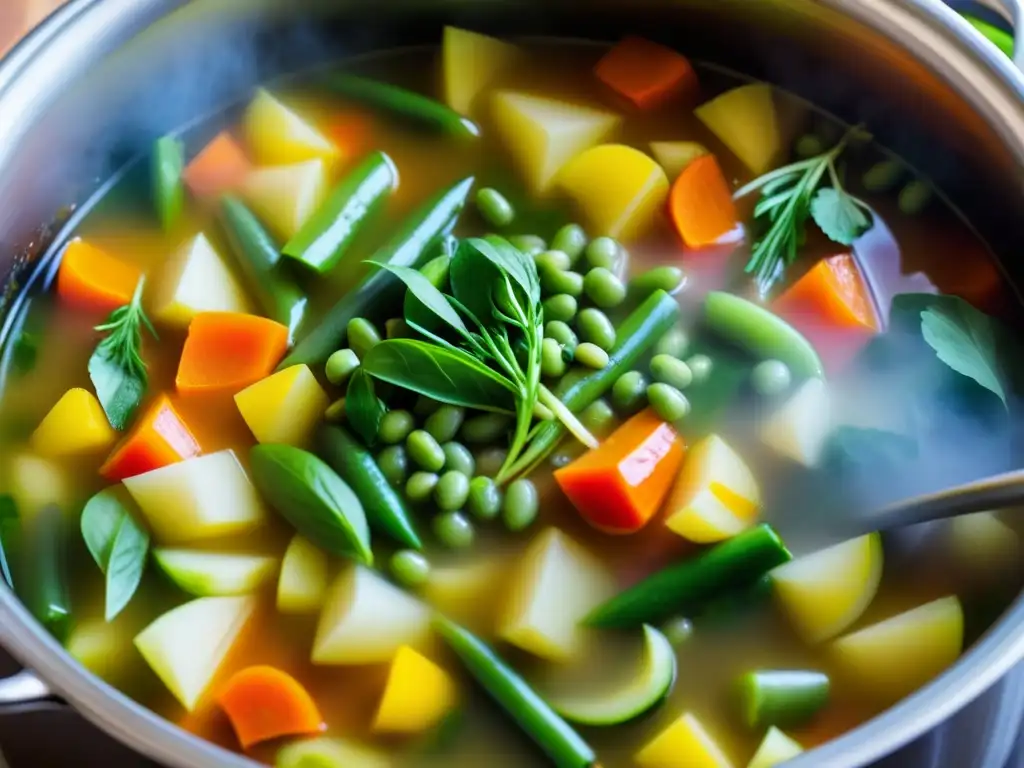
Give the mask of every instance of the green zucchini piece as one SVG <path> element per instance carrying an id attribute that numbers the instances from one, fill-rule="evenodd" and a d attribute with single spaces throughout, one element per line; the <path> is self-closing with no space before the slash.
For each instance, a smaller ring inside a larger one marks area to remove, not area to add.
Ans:
<path id="1" fill-rule="evenodd" d="M 198 596 L 231 596 L 249 594 L 257 591 L 278 571 L 279 559 L 268 556 L 183 549 L 159 548 L 152 551 L 155 561 L 174 583 L 187 593 Z"/>
<path id="2" fill-rule="evenodd" d="M 829 699 L 830 681 L 826 674 L 810 670 L 756 670 L 743 675 L 737 683 L 738 698 L 743 718 L 749 727 L 760 730 L 772 726 L 783 728 L 798 727 L 805 724 L 827 705 Z"/>
<path id="3" fill-rule="evenodd" d="M 184 146 L 180 139 L 170 136 L 163 136 L 155 142 L 152 155 L 152 172 L 153 200 L 161 225 L 165 231 L 171 230 L 179 221 L 184 209 L 185 195 L 182 177 L 184 170 Z"/>

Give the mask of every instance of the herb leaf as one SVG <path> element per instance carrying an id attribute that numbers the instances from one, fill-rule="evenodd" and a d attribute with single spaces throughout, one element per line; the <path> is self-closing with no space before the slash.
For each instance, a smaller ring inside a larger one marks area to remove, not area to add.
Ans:
<path id="1" fill-rule="evenodd" d="M 421 307 L 425 308 L 439 319 L 458 332 L 465 338 L 469 338 L 469 330 L 462 319 L 443 293 L 437 288 L 418 270 L 405 267 L 380 264 L 382 268 L 389 270 L 405 283 L 411 295 L 417 299 Z M 422 325 L 416 317 L 406 317 L 410 321 Z"/>
<path id="2" fill-rule="evenodd" d="M 460 248 L 474 248 L 485 258 L 510 277 L 523 291 L 528 301 L 535 304 L 541 300 L 541 288 L 538 274 L 534 260 L 526 256 L 505 239 L 497 236 L 489 236 L 482 239 L 471 238 L 463 242 Z"/>
<path id="3" fill-rule="evenodd" d="M 812 216 L 820 228 L 832 241 L 845 245 L 851 245 L 857 237 L 865 231 L 870 224 L 870 220 L 852 196 L 841 188 L 832 187 L 819 189 L 812 200 L 810 210 Z"/>
<path id="4" fill-rule="evenodd" d="M 140 583 L 146 566 L 150 543 L 149 533 L 137 522 L 127 505 L 124 494 L 118 487 L 105 489 L 93 496 L 87 503 L 82 513 L 80 525 L 84 541 L 93 558 L 106 577 L 106 620 L 111 621 L 126 607 L 134 595 Z"/>
<path id="5" fill-rule="evenodd" d="M 20 530 L 20 519 L 15 501 L 12 496 L 5 494 L 0 496 L 0 574 L 7 583 L 9 587 L 14 588 L 14 582 L 12 562 L 12 553 L 14 549 L 15 540 Z"/>
<path id="6" fill-rule="evenodd" d="M 965 301 L 954 299 L 933 306 L 921 312 L 922 334 L 924 339 L 935 351 L 939 359 L 956 372 L 973 380 L 999 397 L 1004 406 L 1009 407 L 997 350 L 997 331 L 994 321 Z"/>
<path id="7" fill-rule="evenodd" d="M 353 430 L 357 432 L 367 446 L 372 447 L 376 444 L 382 419 L 387 411 L 385 404 L 377 397 L 372 377 L 360 367 L 355 370 L 350 378 L 346 392 L 345 407 L 345 416 Z"/>

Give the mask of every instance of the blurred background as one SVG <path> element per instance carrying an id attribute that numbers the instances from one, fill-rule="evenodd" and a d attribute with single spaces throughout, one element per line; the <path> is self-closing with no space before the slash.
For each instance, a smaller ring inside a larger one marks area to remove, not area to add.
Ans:
<path id="1" fill-rule="evenodd" d="M 65 0 L 0 0 L 0 55 L 6 52 L 26 31 L 30 29 Z"/>

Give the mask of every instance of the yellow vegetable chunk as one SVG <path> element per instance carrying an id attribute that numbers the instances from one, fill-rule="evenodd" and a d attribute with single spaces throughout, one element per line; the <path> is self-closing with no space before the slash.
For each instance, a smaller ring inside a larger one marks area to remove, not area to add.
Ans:
<path id="1" fill-rule="evenodd" d="M 605 235 L 627 241 L 643 235 L 660 213 L 669 192 L 669 182 L 664 170 L 649 156 L 631 147 L 617 144 L 605 144 L 585 151 L 569 162 L 558 174 L 558 184 L 576 203 L 590 231 L 598 235 Z"/>
<path id="2" fill-rule="evenodd" d="M 170 258 L 154 283 L 154 293 L 151 305 L 152 317 L 164 325 L 185 329 L 197 313 L 213 311 L 251 313 L 252 306 L 245 292 L 223 259 L 204 234 L 200 233 L 186 243 Z"/>
<path id="3" fill-rule="evenodd" d="M 276 764 L 277 768 L 394 768 L 394 762 L 386 753 L 348 740 L 330 737 L 322 737 L 311 739 L 304 739 L 290 743 L 281 748 L 277 755 Z"/>
<path id="4" fill-rule="evenodd" d="M 709 154 L 709 150 L 703 145 L 697 142 L 689 141 L 681 141 L 677 142 L 652 142 L 650 146 L 653 156 L 662 167 L 670 180 L 674 180 L 693 160 L 704 155 Z"/>
<path id="5" fill-rule="evenodd" d="M 800 755 L 803 751 L 801 745 L 773 725 L 768 730 L 757 751 L 749 763 L 747 768 L 772 768 Z"/>
<path id="6" fill-rule="evenodd" d="M 50 504 L 56 504 L 69 513 L 72 494 L 71 479 L 61 467 L 30 452 L 17 452 L 7 460 L 7 488 L 15 502 L 22 520 L 30 518 L 41 508 Z"/>
<path id="7" fill-rule="evenodd" d="M 262 165 L 282 165 L 317 159 L 330 160 L 338 154 L 337 148 L 310 124 L 264 89 L 260 89 L 250 104 L 243 119 L 243 129 L 246 143 L 253 160 Z"/>
<path id="8" fill-rule="evenodd" d="M 731 762 L 695 716 L 690 713 L 684 713 L 645 745 L 635 757 L 635 762 L 642 768 L 732 768 Z"/>
<path id="9" fill-rule="evenodd" d="M 492 631 L 497 610 L 505 593 L 510 566 L 506 558 L 492 556 L 475 562 L 431 569 L 429 579 L 420 591 L 424 599 L 433 607 L 448 617 L 471 628 L 478 628 L 488 633 Z"/>
<path id="10" fill-rule="evenodd" d="M 710 435 L 689 450 L 684 460 L 683 468 L 666 504 L 666 525 L 676 533 L 696 543 L 713 543 L 732 537 L 755 522 L 761 503 L 760 491 L 752 473 L 739 455 L 718 435 Z"/>
<path id="11" fill-rule="evenodd" d="M 1019 534 L 992 512 L 980 512 L 954 518 L 950 521 L 949 534 L 952 552 L 957 563 L 966 570 L 968 575 L 974 579 L 995 581 L 1001 577 L 1008 577 L 1020 567 L 1021 543 Z"/>
<path id="12" fill-rule="evenodd" d="M 106 451 L 117 438 L 99 402 L 92 393 L 80 388 L 73 388 L 68 390 L 52 408 L 31 436 L 30 445 L 41 457 L 56 458 Z"/>
<path id="13" fill-rule="evenodd" d="M 820 379 L 815 378 L 807 380 L 760 428 L 760 438 L 763 443 L 780 454 L 804 466 L 813 468 L 819 461 L 831 428 L 831 408 L 827 385 Z"/>
<path id="14" fill-rule="evenodd" d="M 133 633 L 123 620 L 124 616 L 120 616 L 112 622 L 108 622 L 101 618 L 76 623 L 64 646 L 69 654 L 85 667 L 98 676 L 110 682 L 126 679 L 126 675 L 134 666 L 125 662 L 135 654 L 132 650 Z"/>
<path id="15" fill-rule="evenodd" d="M 290 614 L 315 613 L 322 607 L 328 584 L 328 570 L 329 562 L 327 554 L 314 545 L 303 536 L 296 534 L 293 538 L 285 552 L 281 567 L 277 591 L 277 608 L 279 612 Z"/>
<path id="16" fill-rule="evenodd" d="M 564 661 L 580 651 L 584 634 L 579 622 L 592 610 L 615 594 L 616 587 L 614 579 L 601 562 L 571 538 L 556 528 L 549 528 L 535 538 L 524 553 L 513 576 L 506 604 L 498 625 L 498 637 L 543 658 Z"/>
<path id="17" fill-rule="evenodd" d="M 407 735 L 421 733 L 435 726 L 451 711 L 457 700 L 457 688 L 449 674 L 435 663 L 408 646 L 402 646 L 397 651 L 391 663 L 384 694 L 375 716 L 372 729 L 375 733 Z"/>
<path id="18" fill-rule="evenodd" d="M 244 197 L 254 212 L 268 228 L 282 240 L 290 240 L 317 210 L 323 201 L 327 191 L 327 180 L 325 166 L 322 160 L 312 160 L 300 163 L 254 169 L 246 178 L 243 190 Z"/>
<path id="19" fill-rule="evenodd" d="M 235 395 L 236 406 L 259 443 L 279 443 L 302 447 L 308 444 L 329 403 L 328 397 L 306 364 L 299 364 L 278 372 L 248 387 Z"/>
<path id="20" fill-rule="evenodd" d="M 921 687 L 954 663 L 960 655 L 963 644 L 963 613 L 959 600 L 953 595 L 926 604 L 840 638 L 831 645 L 831 656 L 840 672 L 866 695 L 885 703 L 893 703 Z"/>
<path id="21" fill-rule="evenodd" d="M 498 76 L 512 68 L 516 63 L 521 53 L 517 47 L 495 38 L 455 27 L 448 26 L 444 28 L 443 47 L 444 94 L 446 103 L 455 111 L 469 116 L 476 99 Z"/>
<path id="22" fill-rule="evenodd" d="M 782 144 L 779 123 L 771 87 L 766 84 L 750 84 L 733 89 L 702 105 L 695 110 L 696 115 L 749 169 L 757 177 L 772 169 L 781 152 Z"/>
<path id="23" fill-rule="evenodd" d="M 853 539 L 796 559 L 775 569 L 771 573 L 776 599 L 799 635 L 808 643 L 817 643 L 834 637 L 850 626 L 863 614 L 877 593 L 883 569 L 883 555 L 880 535 L 874 533 Z"/>
<path id="24" fill-rule="evenodd" d="M 621 118 L 617 115 L 587 106 L 576 105 L 553 99 L 514 92 L 502 91 L 493 96 L 493 119 L 500 138 L 532 191 L 543 192 L 548 188 L 561 168 L 575 156 L 602 141 L 620 125 Z"/>

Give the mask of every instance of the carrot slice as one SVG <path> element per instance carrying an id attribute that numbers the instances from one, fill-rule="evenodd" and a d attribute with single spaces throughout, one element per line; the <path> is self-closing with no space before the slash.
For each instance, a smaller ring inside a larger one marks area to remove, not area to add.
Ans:
<path id="1" fill-rule="evenodd" d="M 687 58 L 672 49 L 636 36 L 630 36 L 625 38 L 603 57 L 596 66 L 595 72 L 598 78 L 614 91 L 640 109 L 651 109 L 676 96 L 695 94 L 698 84 L 696 73 Z"/>
<path id="2" fill-rule="evenodd" d="M 287 673 L 270 666 L 252 666 L 235 673 L 219 692 L 218 703 L 227 715 L 243 748 L 281 736 L 308 735 L 320 732 L 326 727 L 318 708 L 310 695 L 300 683 Z"/>
<path id="3" fill-rule="evenodd" d="M 179 363 L 176 381 L 178 392 L 185 395 L 222 393 L 233 395 L 270 374 L 287 350 L 289 330 L 284 325 L 265 318 L 247 314 L 226 312 L 202 312 L 192 319 Z"/>
<path id="4" fill-rule="evenodd" d="M 736 241 L 742 236 L 742 230 L 729 186 L 715 157 L 711 155 L 705 155 L 694 160 L 686 167 L 673 184 L 670 194 L 669 203 L 671 218 L 680 236 L 688 248 L 701 248 Z"/>
<path id="5" fill-rule="evenodd" d="M 188 165 L 183 173 L 183 179 L 195 197 L 210 197 L 237 190 L 250 170 L 251 165 L 239 144 L 225 131 L 217 135 Z"/>
<path id="6" fill-rule="evenodd" d="M 684 453 L 684 442 L 673 427 L 659 418 L 651 409 L 646 409 L 626 422 L 596 449 L 590 451 L 570 464 L 554 473 L 558 484 L 580 513 L 591 525 L 610 533 L 632 533 L 645 526 L 659 508 L 677 475 Z"/>
<path id="7" fill-rule="evenodd" d="M 77 238 L 68 244 L 62 257 L 57 279 L 57 292 L 61 300 L 74 307 L 86 310 L 108 313 L 129 303 L 142 274 L 140 268 L 111 256 L 104 251 Z"/>
<path id="8" fill-rule="evenodd" d="M 201 452 L 199 444 L 166 395 L 161 395 L 144 413 L 128 435 L 116 446 L 100 470 L 101 475 L 111 481 L 116 482 L 196 456 Z"/>

